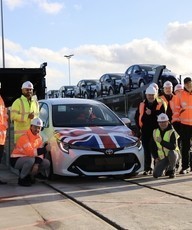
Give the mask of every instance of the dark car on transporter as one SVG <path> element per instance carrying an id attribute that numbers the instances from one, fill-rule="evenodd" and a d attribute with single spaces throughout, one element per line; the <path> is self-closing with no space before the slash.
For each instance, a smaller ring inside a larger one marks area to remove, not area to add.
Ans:
<path id="1" fill-rule="evenodd" d="M 74 90 L 75 86 L 62 86 L 59 90 L 58 97 L 61 98 L 69 97 L 72 98 L 74 97 Z"/>
<path id="2" fill-rule="evenodd" d="M 98 80 L 92 79 L 84 79 L 80 80 L 77 84 L 77 86 L 75 86 L 74 91 L 74 97 L 79 98 L 83 98 L 88 99 L 86 98 L 90 99 L 98 97 L 97 96 L 97 91 L 96 89 L 98 84 Z"/>
<path id="3" fill-rule="evenodd" d="M 141 87 L 153 81 L 153 78 L 155 74 L 156 70 L 156 68 L 160 65 L 150 64 L 134 64 L 127 68 L 127 69 L 123 78 L 122 79 L 125 89 L 125 91 L 130 91 L 133 89 Z M 164 68 L 161 76 L 160 76 L 158 84 L 160 88 L 161 87 L 162 87 L 164 82 L 167 81 L 167 80 L 172 82 L 173 86 L 174 86 L 179 83 L 179 78 L 178 80 L 176 74 L 170 71 L 169 69 L 165 68 L 165 70 Z"/>
<path id="4" fill-rule="evenodd" d="M 97 96 L 111 95 L 118 94 L 124 94 L 124 88 L 122 80 L 122 77 L 124 77 L 124 74 L 122 73 L 108 73 L 104 74 L 100 77 L 97 88 Z"/>

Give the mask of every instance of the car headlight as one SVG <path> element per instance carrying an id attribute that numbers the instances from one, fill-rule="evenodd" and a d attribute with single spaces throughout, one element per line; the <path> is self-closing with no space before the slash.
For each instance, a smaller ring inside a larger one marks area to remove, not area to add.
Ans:
<path id="1" fill-rule="evenodd" d="M 137 144 L 138 150 L 141 150 L 142 146 L 142 143 L 140 139 L 138 139 Z"/>
<path id="2" fill-rule="evenodd" d="M 125 148 L 129 148 L 136 147 L 139 149 L 137 150 L 141 150 L 142 146 L 142 143 L 140 139 L 134 137 L 135 141 L 134 140 L 131 144 L 130 142 L 126 147 L 125 145 Z"/>
<path id="3" fill-rule="evenodd" d="M 69 149 L 70 147 L 68 143 L 60 142 L 62 141 L 57 141 L 57 143 L 61 151 L 66 153 L 69 154 Z"/>

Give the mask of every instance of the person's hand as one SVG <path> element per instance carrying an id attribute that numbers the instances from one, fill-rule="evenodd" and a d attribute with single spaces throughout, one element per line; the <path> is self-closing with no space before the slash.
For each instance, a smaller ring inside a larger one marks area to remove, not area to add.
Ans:
<path id="1" fill-rule="evenodd" d="M 146 113 L 147 115 L 151 115 L 151 110 L 147 108 L 146 109 Z"/>
<path id="2" fill-rule="evenodd" d="M 43 147 L 45 147 L 49 144 L 48 143 L 47 141 L 43 143 Z"/>
<path id="3" fill-rule="evenodd" d="M 47 152 L 50 152 L 51 148 L 49 143 L 46 143 L 45 147 Z"/>
<path id="4" fill-rule="evenodd" d="M 33 112 L 29 114 L 28 117 L 29 119 L 33 119 L 34 117 L 34 112 Z"/>

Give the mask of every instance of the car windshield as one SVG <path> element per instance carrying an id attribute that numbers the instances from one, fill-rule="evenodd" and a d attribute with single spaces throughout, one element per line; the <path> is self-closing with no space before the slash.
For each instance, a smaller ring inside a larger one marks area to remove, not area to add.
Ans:
<path id="1" fill-rule="evenodd" d="M 73 90 L 74 88 L 74 86 L 67 86 L 64 88 L 68 91 L 69 90 Z"/>
<path id="2" fill-rule="evenodd" d="M 96 81 L 87 81 L 86 84 L 88 85 L 92 85 L 96 84 Z"/>
<path id="3" fill-rule="evenodd" d="M 102 104 L 97 105 L 85 104 L 60 104 L 56 105 L 53 105 L 52 110 L 53 127 L 74 127 L 95 126 L 116 126 L 123 125 L 123 124 L 119 118 L 109 109 L 104 105 Z"/>
<path id="4" fill-rule="evenodd" d="M 152 71 L 153 70 L 153 66 L 139 66 L 143 69 L 141 70 L 144 70 L 148 72 L 148 71 Z"/>
<path id="5" fill-rule="evenodd" d="M 113 80 L 119 79 L 123 78 L 122 77 L 118 75 L 115 75 L 111 77 Z"/>

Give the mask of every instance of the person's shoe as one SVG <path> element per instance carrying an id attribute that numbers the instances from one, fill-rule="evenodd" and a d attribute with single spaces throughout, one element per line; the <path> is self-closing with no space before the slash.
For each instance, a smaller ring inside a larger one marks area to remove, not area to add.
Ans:
<path id="1" fill-rule="evenodd" d="M 170 177 L 171 179 L 176 177 L 176 173 L 175 170 L 170 170 L 169 173 L 170 171 L 169 175 L 169 179 Z"/>
<path id="2" fill-rule="evenodd" d="M 152 169 L 148 170 L 145 170 L 143 174 L 144 175 L 152 175 Z"/>
<path id="3" fill-rule="evenodd" d="M 31 186 L 31 182 L 26 178 L 21 179 L 20 177 L 18 180 L 18 185 L 27 187 Z"/>
<path id="4" fill-rule="evenodd" d="M 170 176 L 172 174 L 172 170 L 166 170 L 165 172 L 165 176 Z"/>
<path id="5" fill-rule="evenodd" d="M 39 174 L 35 175 L 35 178 L 41 180 L 47 180 L 48 179 L 45 175 L 44 177 L 41 173 L 37 173 Z"/>
<path id="6" fill-rule="evenodd" d="M 180 169 L 182 170 L 178 173 L 181 174 L 185 174 L 189 173 L 189 169 Z"/>
<path id="7" fill-rule="evenodd" d="M 8 183 L 0 180 L 0 185 L 4 185 Z"/>
<path id="8" fill-rule="evenodd" d="M 36 180 L 35 180 L 34 176 L 30 175 L 27 175 L 25 178 L 25 180 L 30 182 L 31 184 L 35 184 Z"/>

